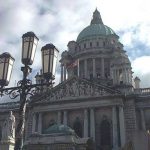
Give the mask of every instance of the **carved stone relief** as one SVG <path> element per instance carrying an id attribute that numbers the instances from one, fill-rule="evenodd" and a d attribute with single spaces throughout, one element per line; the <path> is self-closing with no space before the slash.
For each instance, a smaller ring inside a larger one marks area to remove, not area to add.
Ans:
<path id="1" fill-rule="evenodd" d="M 63 84 L 57 88 L 53 89 L 49 94 L 48 99 L 51 100 L 59 100 L 64 98 L 75 97 L 80 97 L 78 96 L 84 97 L 95 96 L 110 95 L 110 93 L 108 92 L 103 88 L 87 82 L 87 83 L 83 81 L 74 80 L 71 82 L 69 82 L 63 85 Z"/>

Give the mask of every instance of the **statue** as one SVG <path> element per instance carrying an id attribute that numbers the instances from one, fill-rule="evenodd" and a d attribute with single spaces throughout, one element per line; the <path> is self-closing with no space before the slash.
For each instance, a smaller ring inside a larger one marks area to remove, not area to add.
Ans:
<path id="1" fill-rule="evenodd" d="M 2 128 L 2 140 L 7 140 L 13 138 L 15 138 L 15 118 L 13 114 L 12 115 L 12 111 L 11 110 L 8 117 L 4 122 Z"/>

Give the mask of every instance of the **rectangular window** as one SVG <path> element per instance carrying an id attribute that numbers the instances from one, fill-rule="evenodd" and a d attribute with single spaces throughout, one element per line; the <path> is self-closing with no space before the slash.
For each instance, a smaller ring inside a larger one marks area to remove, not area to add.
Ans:
<path id="1" fill-rule="evenodd" d="M 99 46 L 99 42 L 96 42 L 96 45 Z"/>
<path id="2" fill-rule="evenodd" d="M 90 47 L 92 47 L 92 42 L 90 42 Z"/>

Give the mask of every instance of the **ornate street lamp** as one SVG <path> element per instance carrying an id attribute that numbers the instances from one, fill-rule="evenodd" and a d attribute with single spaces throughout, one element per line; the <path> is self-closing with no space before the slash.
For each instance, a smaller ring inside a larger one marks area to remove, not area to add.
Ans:
<path id="1" fill-rule="evenodd" d="M 29 32 L 25 33 L 22 37 L 22 62 L 25 66 L 32 65 L 33 63 L 36 50 L 39 38 L 38 40 L 37 36 L 32 32 Z"/>
<path id="2" fill-rule="evenodd" d="M 0 55 L 0 86 L 3 87 L 8 85 L 10 80 L 11 75 L 13 66 L 13 64 L 15 60 L 9 53 L 2 53 L 4 54 Z"/>
<path id="3" fill-rule="evenodd" d="M 50 79 L 54 79 L 54 76 L 56 68 L 56 64 L 58 56 L 59 51 L 58 50 L 53 44 L 48 44 L 44 46 L 43 46 L 41 50 L 42 54 L 42 69 L 44 77 L 48 82 Z"/>
<path id="4" fill-rule="evenodd" d="M 45 85 L 49 86 L 51 85 L 54 78 L 56 66 L 57 57 L 59 52 L 53 44 L 48 44 L 41 49 L 42 55 L 42 68 L 43 72 L 42 76 L 47 82 L 40 83 L 36 84 L 32 84 L 31 80 L 27 79 L 27 77 L 32 70 L 32 69 L 28 66 L 33 64 L 35 54 L 37 45 L 39 40 L 36 35 L 32 32 L 28 32 L 22 36 L 22 62 L 25 66 L 21 67 L 21 71 L 23 72 L 23 79 L 19 81 L 18 80 L 17 87 L 16 87 L 5 88 L 8 84 L 9 83 L 13 65 L 14 61 L 14 59 L 11 55 L 7 53 L 3 53 L 0 57 L 0 94 L 2 97 L 5 93 L 7 96 L 8 94 L 11 99 L 17 98 L 15 97 L 20 96 L 20 100 L 19 115 L 17 127 L 16 129 L 15 146 L 14 150 L 20 150 L 22 149 L 23 141 L 23 137 L 25 121 L 26 103 L 27 94 L 28 95 L 34 95 L 35 91 L 41 87 L 45 86 Z"/>

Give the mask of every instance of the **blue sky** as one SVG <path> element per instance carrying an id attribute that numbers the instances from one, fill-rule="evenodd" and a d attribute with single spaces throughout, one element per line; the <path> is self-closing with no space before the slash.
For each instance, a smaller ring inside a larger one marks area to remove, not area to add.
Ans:
<path id="1" fill-rule="evenodd" d="M 112 28 L 120 37 L 120 41 L 124 44 L 124 48 L 127 52 L 132 64 L 133 72 L 134 72 L 133 76 L 139 76 L 141 80 L 141 87 L 150 87 L 150 66 L 149 68 L 150 60 L 150 16 L 149 18 L 150 11 L 149 7 L 150 2 L 147 0 L 106 0 L 40 0 L 7 0 L 3 1 L 0 1 L 0 54 L 6 51 L 12 54 L 16 61 L 15 62 L 13 71 L 12 78 L 10 85 L 13 86 L 18 80 L 22 78 L 22 74 L 20 70 L 21 64 L 20 55 L 21 57 L 21 38 L 23 34 L 29 31 L 32 31 L 40 38 L 35 58 L 34 65 L 33 63 L 32 67 L 34 71 L 30 78 L 34 79 L 34 77 L 41 67 L 41 57 L 40 50 L 42 46 L 48 43 L 53 43 L 61 52 L 67 49 L 67 45 L 68 41 L 72 40 L 76 40 L 79 33 L 82 29 L 89 25 L 92 17 L 92 14 L 96 7 L 97 7 L 101 14 L 104 24 Z M 57 71 L 56 74 L 56 78 L 55 82 L 59 84 L 60 78 L 59 71 Z M 58 70 L 59 70 L 59 63 L 58 65 Z"/>

